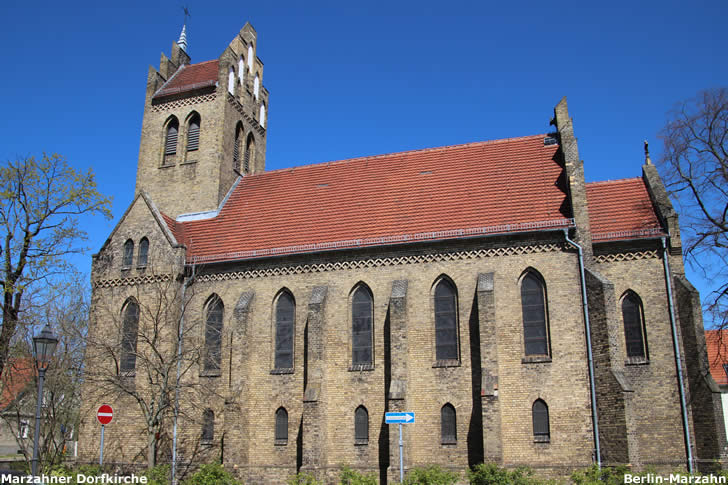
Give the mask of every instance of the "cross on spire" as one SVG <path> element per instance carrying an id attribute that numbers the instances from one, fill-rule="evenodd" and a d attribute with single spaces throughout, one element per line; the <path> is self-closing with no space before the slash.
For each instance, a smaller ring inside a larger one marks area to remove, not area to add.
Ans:
<path id="1" fill-rule="evenodd" d="M 184 22 L 182 30 L 179 39 L 177 43 L 182 50 L 186 52 L 188 47 L 187 41 L 186 30 L 186 25 L 188 17 L 192 17 L 187 6 L 183 6 L 182 8 L 184 12 Z"/>

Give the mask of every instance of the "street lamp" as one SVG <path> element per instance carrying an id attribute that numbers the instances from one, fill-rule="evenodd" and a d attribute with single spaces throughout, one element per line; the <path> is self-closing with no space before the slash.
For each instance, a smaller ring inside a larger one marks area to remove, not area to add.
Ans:
<path id="1" fill-rule="evenodd" d="M 37 366 L 39 379 L 36 414 L 35 419 L 34 444 L 32 464 L 32 475 L 37 477 L 38 465 L 38 452 L 40 428 L 40 423 L 43 395 L 43 387 L 45 372 L 49 365 L 59 339 L 53 333 L 47 324 L 38 335 L 33 337 L 33 351 Z"/>

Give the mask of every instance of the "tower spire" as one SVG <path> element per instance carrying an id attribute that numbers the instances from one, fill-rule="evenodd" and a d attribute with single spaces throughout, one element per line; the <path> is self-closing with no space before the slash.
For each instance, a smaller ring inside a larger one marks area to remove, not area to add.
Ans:
<path id="1" fill-rule="evenodd" d="M 187 18 L 191 16 L 187 7 L 183 7 L 184 15 L 184 22 L 182 30 L 179 39 L 177 43 L 182 50 L 186 52 L 188 47 L 187 41 L 186 28 Z"/>
<path id="2" fill-rule="evenodd" d="M 651 160 L 649 152 L 648 142 L 646 139 L 644 142 L 645 159 L 645 163 L 646 165 L 650 165 L 652 163 Z"/>

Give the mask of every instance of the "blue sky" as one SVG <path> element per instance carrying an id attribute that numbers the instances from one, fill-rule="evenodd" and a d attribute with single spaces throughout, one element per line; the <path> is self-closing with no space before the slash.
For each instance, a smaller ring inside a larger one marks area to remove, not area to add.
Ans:
<path id="1" fill-rule="evenodd" d="M 258 54 L 265 66 L 263 83 L 269 91 L 267 165 L 269 169 L 397 151 L 543 133 L 561 96 L 567 96 L 588 181 L 640 176 L 644 138 L 649 140 L 654 161 L 663 150 L 657 136 L 672 105 L 704 89 L 718 86 L 728 78 L 726 57 L 728 5 L 725 1 L 557 2 L 325 2 L 204 2 L 189 0 L 188 42 L 192 63 L 217 58 L 247 20 L 258 31 Z M 89 245 L 96 252 L 133 197 L 148 65 L 158 66 L 160 52 L 168 53 L 183 24 L 182 1 L 66 2 L 5 0 L 0 6 L 1 95 L 4 118 L 0 132 L 0 161 L 47 151 L 61 153 L 78 168 L 94 167 L 101 191 L 114 197 L 114 222 L 88 221 Z M 90 270 L 90 257 L 77 260 L 82 271 Z M 692 275 L 703 292 L 706 284 Z"/>

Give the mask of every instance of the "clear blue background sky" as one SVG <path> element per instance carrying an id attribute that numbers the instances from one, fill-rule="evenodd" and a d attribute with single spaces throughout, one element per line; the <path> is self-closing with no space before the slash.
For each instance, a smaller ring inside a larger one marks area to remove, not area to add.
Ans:
<path id="1" fill-rule="evenodd" d="M 192 16 L 188 24 L 189 52 L 194 63 L 217 58 L 247 20 L 258 32 L 258 54 L 265 66 L 263 83 L 269 91 L 267 165 L 269 169 L 390 152 L 549 132 L 553 108 L 562 96 L 567 96 L 588 181 L 641 176 L 644 138 L 649 140 L 654 161 L 663 150 L 657 135 L 674 103 L 728 80 L 728 5 L 727 1 L 503 2 L 421 1 L 415 2 L 207 2 L 187 0 Z M 79 168 L 94 167 L 101 192 L 114 196 L 114 222 L 97 221 L 87 224 L 92 251 L 97 251 L 133 197 L 148 65 L 158 66 L 160 52 L 170 53 L 171 43 L 177 39 L 183 22 L 182 0 L 159 1 L 75 2 L 5 0 L 0 5 L 1 106 L 0 161 L 47 152 L 59 152 Z M 89 256 L 78 260 L 82 271 L 90 270 Z M 691 275 L 704 293 L 707 288 L 697 275 Z"/>

